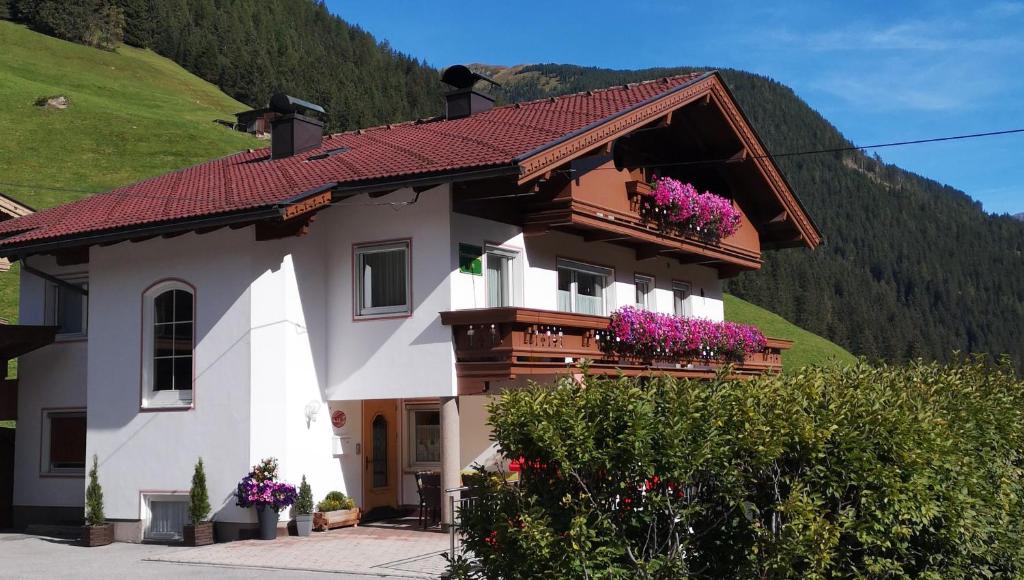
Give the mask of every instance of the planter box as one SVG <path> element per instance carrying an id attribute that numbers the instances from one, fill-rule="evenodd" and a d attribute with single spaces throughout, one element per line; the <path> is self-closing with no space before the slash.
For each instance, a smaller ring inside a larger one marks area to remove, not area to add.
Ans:
<path id="1" fill-rule="evenodd" d="M 184 545 L 191 547 L 209 545 L 214 543 L 213 528 L 213 522 L 207 521 L 195 525 L 187 524 L 183 527 L 183 539 Z"/>
<path id="2" fill-rule="evenodd" d="M 114 540 L 114 528 L 113 524 L 103 524 L 105 525 L 93 526 L 86 525 L 82 527 L 82 533 L 81 542 L 83 546 L 90 547 L 97 547 L 111 544 Z"/>
<path id="3" fill-rule="evenodd" d="M 314 512 L 313 528 L 319 531 L 357 525 L 361 515 L 359 507 L 347 510 L 339 510 L 327 512 Z"/>

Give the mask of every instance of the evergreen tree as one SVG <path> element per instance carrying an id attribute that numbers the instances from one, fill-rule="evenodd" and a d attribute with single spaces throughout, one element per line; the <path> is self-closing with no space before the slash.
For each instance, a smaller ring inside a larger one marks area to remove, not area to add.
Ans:
<path id="1" fill-rule="evenodd" d="M 211 507 L 209 501 L 204 464 L 202 458 L 199 458 L 195 466 L 190 490 L 189 505 L 189 513 L 191 524 L 196 525 L 207 520 L 211 511 Z"/>
<path id="2" fill-rule="evenodd" d="M 306 479 L 305 475 L 303 475 L 298 492 L 298 498 L 292 510 L 294 515 L 307 515 L 312 513 L 313 509 L 313 498 L 311 488 Z"/>
<path id="3" fill-rule="evenodd" d="M 94 454 L 92 467 L 89 473 L 89 483 L 86 490 L 86 512 L 85 519 L 87 524 L 93 526 L 98 526 L 106 523 L 104 508 L 103 492 L 98 480 L 98 457 Z"/>

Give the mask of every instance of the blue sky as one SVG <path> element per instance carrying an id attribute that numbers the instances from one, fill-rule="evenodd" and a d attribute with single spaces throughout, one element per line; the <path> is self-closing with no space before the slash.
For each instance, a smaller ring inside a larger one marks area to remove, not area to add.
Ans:
<path id="1" fill-rule="evenodd" d="M 402 51 L 440 67 L 456 63 L 518 64 L 548 62 L 630 69 L 663 66 L 731 67 L 761 73 L 788 85 L 858 145 L 1024 127 L 1024 1 L 920 2 L 893 0 L 886 2 L 672 2 L 668 0 L 543 2 L 452 2 L 327 0 L 330 10 Z M 878 150 L 883 159 L 965 191 L 993 212 L 1024 213 L 1024 134 Z"/>

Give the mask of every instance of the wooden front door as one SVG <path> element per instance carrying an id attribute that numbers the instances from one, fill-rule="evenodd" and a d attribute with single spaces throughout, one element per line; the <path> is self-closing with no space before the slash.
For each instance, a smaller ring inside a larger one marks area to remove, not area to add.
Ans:
<path id="1" fill-rule="evenodd" d="M 363 486 L 363 510 L 368 511 L 374 508 L 385 506 L 397 507 L 398 476 L 397 415 L 397 401 L 392 399 L 383 400 L 367 400 L 363 402 L 363 453 L 364 457 Z"/>

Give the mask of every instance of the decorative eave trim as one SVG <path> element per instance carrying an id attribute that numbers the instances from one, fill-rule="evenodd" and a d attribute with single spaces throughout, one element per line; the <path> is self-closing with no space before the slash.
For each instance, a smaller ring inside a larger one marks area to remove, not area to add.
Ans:
<path id="1" fill-rule="evenodd" d="M 518 184 L 523 184 L 595 148 L 608 144 L 616 139 L 673 111 L 705 98 L 712 99 L 734 131 L 746 147 L 757 168 L 774 192 L 778 200 L 792 219 L 806 245 L 812 249 L 821 243 L 823 237 L 791 189 L 718 74 L 714 71 L 614 116 L 589 126 L 566 138 L 553 142 L 518 159 L 520 171 Z"/>

